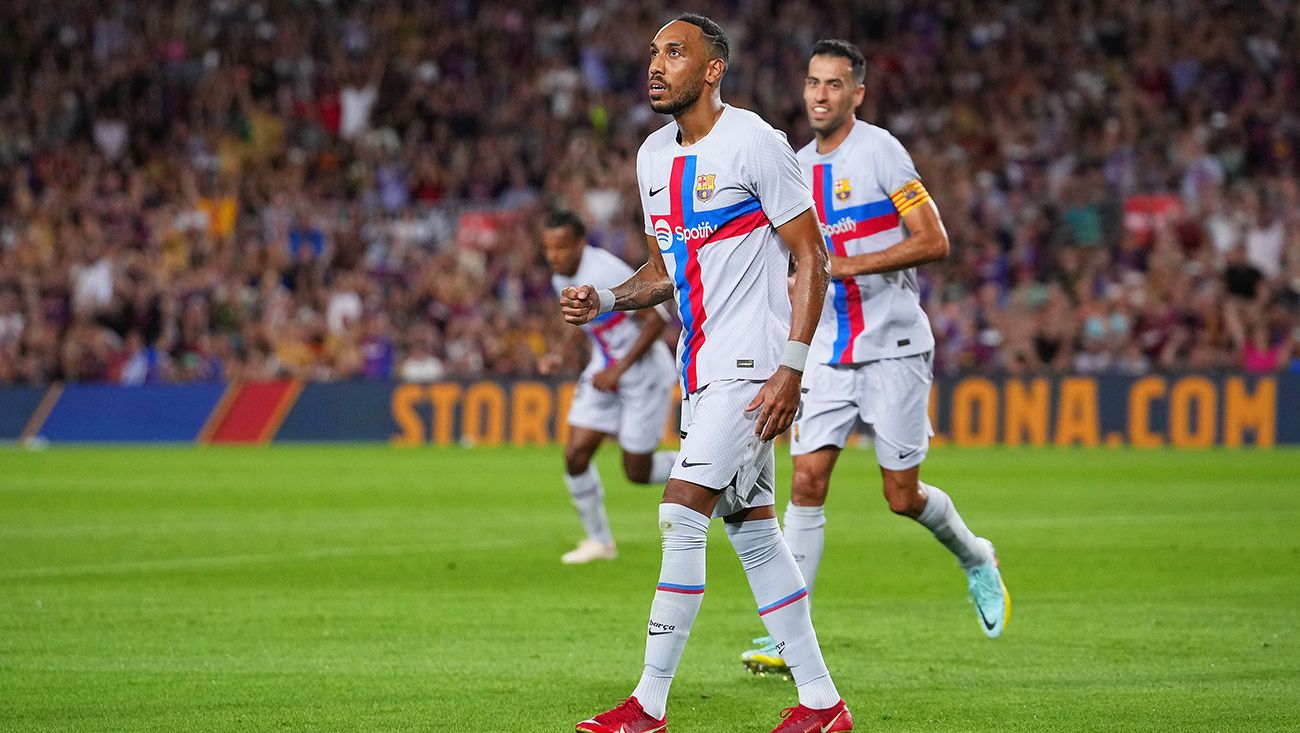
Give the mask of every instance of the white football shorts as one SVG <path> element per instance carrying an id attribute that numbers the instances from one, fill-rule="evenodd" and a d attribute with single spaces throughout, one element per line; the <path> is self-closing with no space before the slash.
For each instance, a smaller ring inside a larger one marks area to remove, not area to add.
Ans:
<path id="1" fill-rule="evenodd" d="M 682 444 L 670 477 L 723 492 L 712 517 L 724 517 L 748 508 L 774 505 L 775 465 L 773 442 L 762 443 L 755 433 L 757 410 L 746 414 L 745 409 L 766 382 L 750 380 L 717 380 L 690 395 L 682 403 Z"/>
<path id="2" fill-rule="evenodd" d="M 650 454 L 660 445 L 665 431 L 675 383 L 675 372 L 669 355 L 662 365 L 656 350 L 644 359 L 654 361 L 650 364 L 638 364 L 623 375 L 615 392 L 598 391 L 591 383 L 591 374 L 584 373 L 578 381 L 567 418 L 569 426 L 589 429 L 617 437 L 621 448 L 630 454 Z"/>
<path id="3" fill-rule="evenodd" d="M 893 359 L 884 359 L 857 365 L 833 366 L 820 363 L 810 367 L 803 377 L 803 393 L 800 410 L 793 425 L 791 455 L 803 455 L 825 447 L 843 448 L 859 419 L 871 427 L 879 466 L 891 470 L 905 470 L 921 464 L 928 451 L 932 429 L 927 412 L 932 380 L 931 355 L 927 353 Z"/>

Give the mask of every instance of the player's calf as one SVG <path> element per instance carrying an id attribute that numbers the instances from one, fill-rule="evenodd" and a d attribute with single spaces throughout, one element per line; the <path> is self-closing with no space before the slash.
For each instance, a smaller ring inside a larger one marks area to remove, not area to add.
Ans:
<path id="1" fill-rule="evenodd" d="M 664 450 L 651 453 L 633 453 L 625 450 L 623 454 L 624 472 L 629 481 L 638 484 L 663 484 L 669 479 L 673 465 L 677 457 L 677 451 Z"/>
<path id="2" fill-rule="evenodd" d="M 927 501 L 926 495 L 921 489 L 918 477 L 919 472 L 916 468 L 903 471 L 881 470 L 884 496 L 892 513 L 915 519 L 921 515 L 925 508 Z"/>
<path id="3" fill-rule="evenodd" d="M 623 467 L 626 478 L 633 483 L 642 484 L 650 483 L 654 453 L 634 453 L 624 450 L 623 455 Z"/>

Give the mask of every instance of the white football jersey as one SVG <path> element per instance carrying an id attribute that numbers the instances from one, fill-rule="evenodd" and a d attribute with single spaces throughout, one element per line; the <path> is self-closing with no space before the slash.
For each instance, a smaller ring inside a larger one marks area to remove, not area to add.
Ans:
<path id="1" fill-rule="evenodd" d="M 883 250 L 908 237 L 900 216 L 930 199 L 905 148 L 893 135 L 881 128 L 856 119 L 852 132 L 835 150 L 825 156 L 817 153 L 815 140 L 800 150 L 797 158 L 810 185 L 827 247 L 832 254 L 842 257 Z M 928 319 L 921 307 L 915 268 L 900 271 L 832 280 L 808 358 L 827 364 L 850 364 L 919 354 L 933 350 L 934 340 Z"/>
<path id="2" fill-rule="evenodd" d="M 591 341 L 591 357 L 583 373 L 587 375 L 603 370 L 624 357 L 638 339 L 641 327 L 630 312 L 615 311 L 603 314 L 581 326 Z M 611 288 L 623 283 L 633 275 L 633 269 L 619 258 L 608 251 L 587 245 L 583 247 L 583 253 L 577 270 L 572 277 L 552 274 L 552 285 L 557 295 L 566 287 L 590 284 L 598 289 Z M 655 350 L 664 352 L 664 358 L 670 358 L 666 344 L 658 341 L 649 353 L 629 370 L 629 376 L 635 378 L 635 372 L 652 362 Z"/>
<path id="3" fill-rule="evenodd" d="M 749 111 L 725 105 L 721 116 L 705 138 L 685 148 L 678 143 L 678 126 L 674 121 L 650 135 L 638 151 L 637 172 L 647 234 L 654 237 L 676 287 L 676 300 L 683 327 L 677 351 L 684 393 L 690 394 L 718 379 L 767 379 L 775 372 L 789 331 L 791 314 L 786 282 L 790 254 L 775 229 L 813 207 L 811 195 L 786 136 Z"/>

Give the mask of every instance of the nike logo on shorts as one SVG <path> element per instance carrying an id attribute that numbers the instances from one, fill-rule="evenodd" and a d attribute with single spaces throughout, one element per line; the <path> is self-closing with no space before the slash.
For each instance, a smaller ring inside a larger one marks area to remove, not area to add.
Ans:
<path id="1" fill-rule="evenodd" d="M 709 462 L 688 462 L 687 459 L 683 458 L 680 464 L 682 468 L 689 468 L 701 466 L 707 466 L 712 464 Z"/>

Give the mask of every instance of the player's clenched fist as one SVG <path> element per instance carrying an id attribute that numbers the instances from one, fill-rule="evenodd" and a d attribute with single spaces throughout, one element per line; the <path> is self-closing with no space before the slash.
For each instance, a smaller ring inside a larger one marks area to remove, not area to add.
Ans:
<path id="1" fill-rule="evenodd" d="M 583 285 L 575 287 L 571 286 L 564 288 L 561 292 L 560 303 L 562 314 L 567 322 L 574 325 L 582 325 L 592 320 L 598 313 L 599 303 L 596 289 L 591 285 Z"/>

